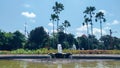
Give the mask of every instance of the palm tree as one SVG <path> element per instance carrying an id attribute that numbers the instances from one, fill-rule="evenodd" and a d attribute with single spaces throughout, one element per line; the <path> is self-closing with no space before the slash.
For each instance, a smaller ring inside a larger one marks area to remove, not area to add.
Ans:
<path id="1" fill-rule="evenodd" d="M 84 16 L 84 22 L 82 23 L 84 27 L 86 24 L 87 30 L 87 36 L 89 36 L 89 32 L 88 23 L 90 20 L 89 18 L 85 18 Z M 89 45 L 89 40 L 87 38 L 87 42 L 88 50 L 90 48 Z"/>
<path id="2" fill-rule="evenodd" d="M 86 24 L 87 30 L 87 37 L 89 34 L 88 22 L 91 20 L 88 18 L 84 18 L 84 22 L 82 23 L 84 27 Z"/>
<path id="3" fill-rule="evenodd" d="M 64 23 L 62 23 L 65 28 L 65 32 L 66 34 L 66 29 L 71 26 L 69 21 L 65 20 Z"/>
<path id="4" fill-rule="evenodd" d="M 106 22 L 106 19 L 104 17 L 104 13 L 103 12 L 99 12 L 95 14 L 97 15 L 94 17 L 96 17 L 95 21 L 97 22 L 99 19 L 100 23 L 101 35 L 102 38 L 102 22 Z"/>
<path id="5" fill-rule="evenodd" d="M 64 10 L 64 8 L 63 4 L 56 2 L 55 1 L 55 6 L 53 6 L 53 10 L 57 16 L 57 30 L 58 32 L 59 20 L 59 15 L 62 10 Z"/>
<path id="6" fill-rule="evenodd" d="M 51 19 L 49 20 L 52 20 L 53 26 L 53 47 L 54 45 L 54 36 L 55 38 L 54 29 L 54 21 L 56 21 L 58 17 L 56 14 L 51 14 Z"/>
<path id="7" fill-rule="evenodd" d="M 58 28 L 58 32 L 64 32 L 64 26 L 62 25 L 61 24 Z"/>
<path id="8" fill-rule="evenodd" d="M 92 18 L 95 13 L 93 12 L 97 9 L 95 7 L 89 6 L 91 7 L 87 7 L 85 11 L 82 13 L 85 13 L 85 17 L 84 15 L 85 18 L 89 18 L 89 20 L 91 27 L 91 33 L 93 36 L 93 27 Z"/>
<path id="9" fill-rule="evenodd" d="M 53 26 L 53 35 L 54 33 L 54 20 L 55 22 L 58 18 L 59 17 L 55 14 L 51 14 L 51 19 L 49 20 L 52 20 Z"/>
<path id="10" fill-rule="evenodd" d="M 65 19 L 64 23 L 61 24 L 63 25 L 65 29 L 65 33 L 66 33 L 67 28 L 71 26 L 70 22 L 66 20 Z M 66 35 L 68 34 L 65 34 L 65 40 L 66 42 L 67 40 L 67 36 Z"/>

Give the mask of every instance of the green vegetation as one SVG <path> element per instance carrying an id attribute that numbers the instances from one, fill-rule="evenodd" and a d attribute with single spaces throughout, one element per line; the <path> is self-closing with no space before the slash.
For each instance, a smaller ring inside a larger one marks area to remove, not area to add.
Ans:
<path id="1" fill-rule="evenodd" d="M 11 51 L 0 51 L 0 54 L 44 54 L 57 53 L 57 50 L 55 49 L 47 50 L 49 49 L 44 48 L 43 49 L 31 50 L 19 49 Z M 81 55 L 79 54 L 120 54 L 120 50 L 75 50 L 65 49 L 64 48 L 63 53 L 68 53 L 77 54 Z"/>

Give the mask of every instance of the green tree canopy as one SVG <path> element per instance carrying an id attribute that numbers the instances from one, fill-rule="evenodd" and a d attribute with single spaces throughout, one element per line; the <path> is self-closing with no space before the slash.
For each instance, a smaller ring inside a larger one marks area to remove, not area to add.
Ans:
<path id="1" fill-rule="evenodd" d="M 47 42 L 48 38 L 49 37 L 47 33 L 42 26 L 40 27 L 38 27 L 31 31 L 28 39 L 29 45 L 28 44 L 27 48 L 32 49 L 36 49 L 43 48 L 44 47 L 46 42 Z"/>

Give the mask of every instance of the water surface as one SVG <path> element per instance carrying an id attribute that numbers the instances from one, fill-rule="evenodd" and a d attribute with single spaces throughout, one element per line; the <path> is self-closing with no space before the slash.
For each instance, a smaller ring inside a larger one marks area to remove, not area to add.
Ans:
<path id="1" fill-rule="evenodd" d="M 118 60 L 51 60 L 47 61 L 41 60 L 31 60 L 33 59 L 29 60 L 26 59 L 22 60 L 0 60 L 0 68 L 120 68 L 120 61 Z"/>

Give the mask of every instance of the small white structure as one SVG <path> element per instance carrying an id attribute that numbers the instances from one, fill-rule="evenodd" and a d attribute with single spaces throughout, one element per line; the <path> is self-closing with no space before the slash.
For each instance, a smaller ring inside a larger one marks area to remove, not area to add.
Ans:
<path id="1" fill-rule="evenodd" d="M 62 53 L 62 48 L 61 44 L 58 44 L 57 49 L 58 49 L 58 53 Z"/>
<path id="2" fill-rule="evenodd" d="M 75 50 L 76 50 L 76 45 L 74 43 L 72 49 Z"/>

